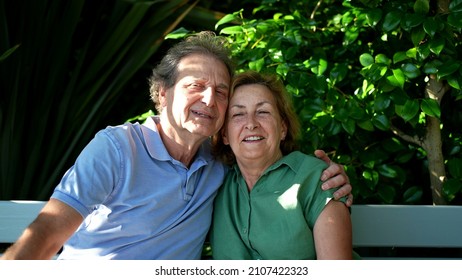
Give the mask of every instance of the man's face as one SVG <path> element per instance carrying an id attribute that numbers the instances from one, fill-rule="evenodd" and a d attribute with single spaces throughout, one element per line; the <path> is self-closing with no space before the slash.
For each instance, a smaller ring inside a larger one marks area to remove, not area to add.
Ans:
<path id="1" fill-rule="evenodd" d="M 164 93 L 166 101 L 164 111 L 166 111 L 171 124 L 179 136 L 187 132 L 202 137 L 209 137 L 216 133 L 223 125 L 228 103 L 230 83 L 231 78 L 226 67 L 222 62 L 211 56 L 196 54 L 192 54 L 182 59 L 178 66 L 178 77 L 175 85 Z"/>

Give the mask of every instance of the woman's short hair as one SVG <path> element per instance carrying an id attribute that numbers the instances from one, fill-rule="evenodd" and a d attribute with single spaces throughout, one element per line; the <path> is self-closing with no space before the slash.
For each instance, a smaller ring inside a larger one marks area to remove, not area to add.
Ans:
<path id="1" fill-rule="evenodd" d="M 300 131 L 300 125 L 298 117 L 294 109 L 291 97 L 287 92 L 283 83 L 279 77 L 273 74 L 266 74 L 253 71 L 247 71 L 235 75 L 233 79 L 230 94 L 231 99 L 235 91 L 239 87 L 245 85 L 257 84 L 265 86 L 271 91 L 276 102 L 277 108 L 283 122 L 285 122 L 287 126 L 287 134 L 284 140 L 279 145 L 284 156 L 297 149 Z M 213 154 L 219 159 L 227 164 L 231 164 L 235 163 L 235 157 L 230 146 L 224 144 L 221 131 L 220 131 L 212 137 L 213 149 Z M 222 129 L 225 129 L 227 119 L 226 117 L 225 124 Z"/>

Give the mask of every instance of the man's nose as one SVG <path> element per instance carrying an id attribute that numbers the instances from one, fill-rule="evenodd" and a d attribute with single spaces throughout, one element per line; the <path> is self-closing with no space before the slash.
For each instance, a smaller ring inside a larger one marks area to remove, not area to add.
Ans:
<path id="1" fill-rule="evenodd" d="M 206 104 L 206 105 L 210 107 L 213 106 L 215 97 L 215 92 L 213 88 L 212 87 L 208 87 L 203 91 L 202 96 L 202 102 Z"/>

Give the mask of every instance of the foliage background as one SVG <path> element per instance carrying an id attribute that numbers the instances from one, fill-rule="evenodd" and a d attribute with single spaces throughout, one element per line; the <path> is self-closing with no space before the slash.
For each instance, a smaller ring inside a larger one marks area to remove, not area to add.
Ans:
<path id="1" fill-rule="evenodd" d="M 302 143 L 303 150 L 308 153 L 318 148 L 328 151 L 334 160 L 345 165 L 353 186 L 356 203 L 421 204 L 461 204 L 462 173 L 461 132 L 462 114 L 461 91 L 462 79 L 461 54 L 462 0 L 445 1 L 413 0 L 395 1 L 339 1 L 320 1 L 263 1 L 251 11 L 243 9 L 226 16 L 217 25 L 220 33 L 228 37 L 241 69 L 248 69 L 276 73 L 285 81 L 288 90 L 292 95 L 304 128 Z"/>
<path id="2" fill-rule="evenodd" d="M 211 28 L 223 14 L 208 9 L 212 1 L 165 0 L 149 1 L 132 0 L 96 1 L 74 0 L 0 0 L 0 199 L 30 199 L 47 200 L 52 190 L 83 148 L 97 131 L 109 125 L 118 125 L 129 118 L 153 107 L 149 98 L 147 80 L 152 65 L 156 60 L 154 54 L 163 50 L 164 37 L 181 23 L 194 28 Z"/>
<path id="3" fill-rule="evenodd" d="M 0 199 L 46 199 L 63 174 L 96 131 L 108 125 L 116 125 L 153 108 L 148 96 L 146 80 L 152 67 L 175 40 L 164 40 L 165 35 L 176 29 L 172 37 L 183 37 L 186 29 L 192 32 L 207 29 L 214 29 L 228 38 L 240 68 L 274 72 L 281 76 L 293 98 L 304 127 L 302 143 L 304 152 L 310 153 L 317 148 L 325 149 L 335 161 L 344 164 L 354 187 L 355 203 L 433 204 L 427 149 L 415 142 L 410 142 L 394 133 L 392 129 L 397 128 L 410 137 L 425 138 L 430 116 L 440 122 L 444 203 L 462 204 L 462 172 L 461 132 L 462 110 L 460 87 L 462 72 L 460 65 L 462 1 L 393 0 L 247 1 L 190 1 L 184 0 L 156 1 L 0 0 L 0 159 Z M 425 92 L 429 76 L 436 76 L 448 92 L 437 102 L 430 101 Z M 448 7 L 445 13 L 439 13 L 438 4 L 445 2 Z"/>

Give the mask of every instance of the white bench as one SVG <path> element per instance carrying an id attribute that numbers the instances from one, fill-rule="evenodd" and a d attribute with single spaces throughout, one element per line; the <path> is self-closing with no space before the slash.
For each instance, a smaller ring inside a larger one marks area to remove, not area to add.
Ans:
<path id="1" fill-rule="evenodd" d="M 356 252 L 366 259 L 386 259 L 391 257 L 383 254 L 387 254 L 391 251 L 397 251 L 401 248 L 425 248 L 433 250 L 446 249 L 456 251 L 456 256 L 442 257 L 443 258 L 462 258 L 462 206 L 436 206 L 422 205 L 418 206 L 402 205 L 353 205 L 351 209 L 351 215 L 353 226 L 353 245 Z M 0 201 L 0 243 L 7 244 L 15 242 L 17 238 L 43 207 L 46 202 L 40 201 Z M 438 256 L 420 256 L 418 252 L 417 255 L 405 257 L 410 259 L 431 258 L 442 258 Z M 402 256 L 394 257 L 390 258 L 402 258 Z M 361 255 L 365 252 L 366 256 Z"/>
<path id="2" fill-rule="evenodd" d="M 19 236 L 29 224 L 33 221 L 45 204 L 47 202 L 41 201 L 13 200 L 9 201 L 0 201 L 0 243 L 12 243 L 16 241 Z"/>
<path id="3" fill-rule="evenodd" d="M 361 250 L 367 254 L 364 258 L 394 258 L 398 259 L 405 258 L 416 259 L 427 258 L 431 259 L 440 258 L 455 258 L 462 259 L 462 206 L 403 205 L 352 205 L 351 214 L 353 229 L 353 244 L 357 252 L 361 255 Z M 399 255 L 404 251 L 408 251 L 410 255 Z"/>

